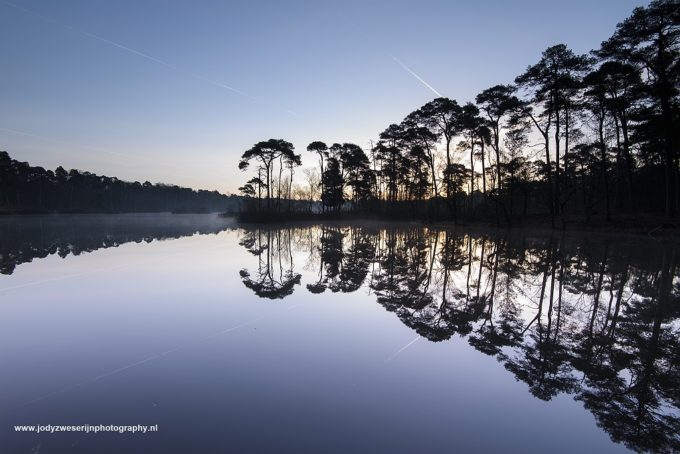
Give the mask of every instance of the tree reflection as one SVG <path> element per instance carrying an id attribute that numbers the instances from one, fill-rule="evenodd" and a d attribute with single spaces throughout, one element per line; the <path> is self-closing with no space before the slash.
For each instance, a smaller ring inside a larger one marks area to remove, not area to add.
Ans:
<path id="1" fill-rule="evenodd" d="M 354 228 L 350 228 L 348 232 L 341 237 L 347 242 L 346 252 L 343 252 L 343 242 L 333 242 L 333 246 L 339 246 L 338 251 L 334 253 L 333 257 L 340 257 L 340 271 L 337 278 L 329 287 L 331 291 L 348 293 L 357 291 L 363 284 L 368 276 L 370 267 L 374 257 L 375 247 L 372 241 L 372 235 L 360 229 Z"/>
<path id="2" fill-rule="evenodd" d="M 680 285 L 677 244 L 638 240 L 623 241 L 597 238 L 528 236 L 516 232 L 476 233 L 398 225 L 382 229 L 335 225 L 272 230 L 245 230 L 240 243 L 257 257 L 257 272 L 242 271 L 243 283 L 264 298 L 282 298 L 291 294 L 303 277 L 294 271 L 293 260 L 304 260 L 310 293 L 363 291 L 374 295 L 376 302 L 421 336 L 437 343 L 460 335 L 475 349 L 496 359 L 538 398 L 546 400 L 567 392 L 593 413 L 599 426 L 609 433 L 612 439 L 638 451 L 679 451 L 680 445 Z"/>
<path id="3" fill-rule="evenodd" d="M 376 259 L 377 267 L 372 276 L 371 289 L 375 291 L 377 302 L 385 307 L 388 311 L 395 312 L 402 322 L 416 330 L 420 335 L 437 341 L 443 336 L 439 333 L 435 334 L 436 328 L 431 330 L 433 314 L 426 309 L 432 306 L 433 297 L 429 290 L 431 284 L 433 255 L 425 235 L 420 234 L 417 229 L 409 229 L 404 232 L 398 232 L 394 229 L 389 229 L 381 233 L 378 240 L 378 249 Z"/>
<path id="4" fill-rule="evenodd" d="M 80 216 L 64 215 L 52 215 L 16 217 L 12 216 L 0 217 L 0 274 L 12 274 L 17 266 L 37 258 L 43 258 L 56 254 L 63 258 L 105 248 L 115 247 L 130 242 L 149 243 L 155 240 L 173 239 L 196 234 L 216 234 L 230 227 L 231 221 L 212 215 L 155 214 L 84 215 Z"/>
<path id="5" fill-rule="evenodd" d="M 285 230 L 274 230 L 254 231 L 246 233 L 239 243 L 254 255 L 258 257 L 258 265 L 253 277 L 246 268 L 240 270 L 240 275 L 245 286 L 250 289 L 259 297 L 271 299 L 281 299 L 292 294 L 295 288 L 301 281 L 301 274 L 295 272 L 292 258 L 291 229 Z"/>

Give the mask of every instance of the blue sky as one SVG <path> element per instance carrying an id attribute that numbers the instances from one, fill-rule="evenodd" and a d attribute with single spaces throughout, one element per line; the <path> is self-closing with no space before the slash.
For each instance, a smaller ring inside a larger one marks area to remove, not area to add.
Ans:
<path id="1" fill-rule="evenodd" d="M 0 148 L 16 158 L 51 169 L 59 165 L 132 180 L 163 182 L 234 193 L 246 178 L 236 167 L 240 154 L 259 140 L 282 138 L 293 142 L 307 168 L 317 162 L 305 149 L 310 141 L 354 142 L 364 147 L 384 129 L 436 95 L 398 63 L 403 63 L 441 94 L 464 102 L 473 100 L 477 92 L 498 83 L 509 83 L 530 64 L 536 63 L 545 47 L 562 42 L 581 54 L 598 46 L 635 7 L 649 3 L 643 0 L 501 1 L 252 1 L 88 0 L 78 1 L 0 0 Z"/>

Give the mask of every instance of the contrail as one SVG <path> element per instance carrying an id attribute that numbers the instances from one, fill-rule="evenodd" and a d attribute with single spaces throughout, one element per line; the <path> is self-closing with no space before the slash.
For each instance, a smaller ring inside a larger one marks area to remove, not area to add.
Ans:
<path id="1" fill-rule="evenodd" d="M 213 85 L 230 91 L 255 101 L 260 101 L 258 98 L 234 87 L 214 80 L 197 73 L 183 69 L 177 66 L 143 52 L 97 35 L 74 27 L 62 22 L 4 0 L 0 0 L 0 2 L 21 11 L 64 28 L 78 33 L 90 38 L 128 52 L 171 69 L 185 74 L 190 77 Z M 287 109 L 280 109 L 294 116 L 298 115 Z"/>
<path id="2" fill-rule="evenodd" d="M 402 62 L 394 56 L 392 56 L 393 60 L 397 63 L 404 69 L 412 75 L 425 86 L 439 97 L 443 97 L 440 93 L 429 84 L 417 74 Z"/>
<path id="3" fill-rule="evenodd" d="M 211 339 L 218 336 L 238 329 L 256 322 L 265 317 L 259 317 L 236 326 L 221 330 L 204 337 L 181 344 L 173 348 L 121 367 L 101 374 L 97 376 L 49 393 L 38 397 L 23 403 L 16 407 L 16 410 L 51 397 L 97 381 L 154 360 L 158 359 L 182 349 Z"/>
<path id="4" fill-rule="evenodd" d="M 187 74 L 199 80 L 201 80 L 219 87 L 221 87 L 239 94 L 248 98 L 254 101 L 261 101 L 260 99 L 235 88 L 217 81 L 208 78 L 199 74 L 191 72 L 187 72 Z"/>
<path id="5" fill-rule="evenodd" d="M 95 151 L 100 153 L 104 153 L 134 160 L 147 162 L 147 163 L 183 171 L 185 176 L 202 177 L 205 175 L 187 173 L 185 168 L 143 157 L 99 148 L 88 145 L 70 142 L 50 137 L 27 132 L 9 128 L 0 127 L 0 131 L 35 138 L 60 144 Z M 212 172 L 208 172 L 211 175 L 222 178 L 229 178 L 228 176 Z"/>
<path id="6" fill-rule="evenodd" d="M 418 336 L 416 338 L 411 341 L 403 347 L 386 359 L 386 363 L 392 360 L 398 356 L 401 353 L 422 337 Z"/>
<path id="7" fill-rule="evenodd" d="M 42 280 L 25 283 L 8 287 L 0 288 L 0 294 L 8 291 L 51 282 L 59 281 L 72 278 L 77 277 L 108 271 L 125 266 L 125 264 L 120 264 L 107 267 L 90 270 L 83 272 L 78 273 L 59 276 Z"/>
<path id="8" fill-rule="evenodd" d="M 193 72 L 182 69 L 165 61 L 152 56 L 137 50 L 107 39 L 95 34 L 79 30 L 75 30 L 86 36 L 134 54 L 169 68 L 183 73 L 198 80 L 209 83 L 218 87 L 223 88 L 256 101 L 259 99 L 229 85 L 222 83 Z"/>
<path id="9" fill-rule="evenodd" d="M 179 70 L 179 68 L 164 61 L 144 53 L 123 45 L 94 34 L 85 31 L 79 30 L 75 30 L 86 36 L 91 38 L 108 44 L 118 48 L 129 52 L 172 69 Z"/>

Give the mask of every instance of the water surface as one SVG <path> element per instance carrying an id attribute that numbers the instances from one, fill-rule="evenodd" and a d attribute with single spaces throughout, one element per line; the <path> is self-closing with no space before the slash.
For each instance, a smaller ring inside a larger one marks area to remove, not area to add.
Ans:
<path id="1" fill-rule="evenodd" d="M 426 228 L 418 225 L 361 223 L 342 225 L 244 227 L 212 215 L 93 215 L 0 217 L 0 422 L 1 452 L 386 452 L 582 452 L 671 451 L 680 449 L 680 325 L 679 246 L 674 242 L 651 238 Z M 159 424 L 158 434 L 15 434 L 14 424 Z"/>

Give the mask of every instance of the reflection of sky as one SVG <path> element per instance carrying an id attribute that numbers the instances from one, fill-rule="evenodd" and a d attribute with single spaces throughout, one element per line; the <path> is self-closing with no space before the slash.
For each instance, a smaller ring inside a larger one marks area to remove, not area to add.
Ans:
<path id="1" fill-rule="evenodd" d="M 21 160 L 54 169 L 59 164 L 128 179 L 159 181 L 234 192 L 243 179 L 236 168 L 237 157 L 256 141 L 273 137 L 290 139 L 301 153 L 311 140 L 352 141 L 364 146 L 387 126 L 431 99 L 435 95 L 395 61 L 395 57 L 440 93 L 466 103 L 480 91 L 498 83 L 509 83 L 549 45 L 564 42 L 579 52 L 587 52 L 607 37 L 641 0 L 569 1 L 514 1 L 457 2 L 447 1 L 229 2 L 209 1 L 196 5 L 181 1 L 141 2 L 127 0 L 115 2 L 12 0 L 31 14 L 0 2 L 0 32 L 3 69 L 0 91 L 0 148 Z M 249 96 L 219 86 L 226 83 Z M 304 166 L 315 165 L 315 159 L 305 159 Z M 6 129 L 24 132 L 32 135 L 13 134 Z"/>
<path id="2" fill-rule="evenodd" d="M 160 424 L 159 436 L 128 438 L 81 436 L 41 439 L 45 448 L 76 440 L 75 452 L 96 452 L 97 442 L 124 449 L 131 446 L 182 452 L 208 447 L 218 451 L 272 449 L 290 446 L 293 450 L 415 452 L 442 450 L 446 452 L 615 452 L 624 450 L 612 444 L 581 405 L 564 395 L 546 403 L 532 397 L 495 359 L 478 353 L 460 337 L 436 344 L 422 339 L 397 353 L 414 339 L 414 332 L 385 310 L 364 288 L 352 294 L 330 293 L 311 295 L 303 286 L 317 277 L 315 268 L 305 269 L 304 252 L 294 256 L 297 271 L 305 275 L 293 295 L 283 300 L 260 300 L 241 284 L 237 271 L 243 267 L 254 269 L 258 260 L 239 245 L 236 230 L 218 234 L 121 246 L 63 259 L 53 256 L 22 265 L 11 276 L 0 276 L 0 289 L 38 281 L 46 282 L 2 292 L 2 328 L 0 332 L 0 417 L 3 425 L 45 423 L 79 423 Z M 95 381 L 91 379 L 180 346 L 184 348 Z M 10 441 L 27 448 L 29 437 L 16 437 Z M 247 322 L 253 322 L 219 336 L 210 335 Z M 45 395 L 49 396 L 17 410 L 21 404 Z"/>

